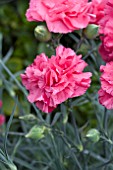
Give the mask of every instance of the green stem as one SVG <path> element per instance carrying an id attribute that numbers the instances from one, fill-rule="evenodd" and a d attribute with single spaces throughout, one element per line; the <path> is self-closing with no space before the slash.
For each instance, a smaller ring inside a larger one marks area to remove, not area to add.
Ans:
<path id="1" fill-rule="evenodd" d="M 105 135 L 109 136 L 107 134 L 108 128 L 108 116 L 107 109 L 105 108 L 103 122 L 103 128 L 105 132 Z M 106 159 L 108 155 L 107 152 L 107 143 L 105 141 L 103 144 L 104 154 L 104 155 Z M 107 170 L 107 166 L 106 167 L 105 165 L 104 170 Z"/>
<path id="2" fill-rule="evenodd" d="M 76 165 L 78 166 L 79 170 L 82 170 L 82 168 L 79 162 L 77 156 L 76 158 L 76 154 L 72 152 L 73 158 L 75 162 Z M 65 139 L 61 134 L 61 137 L 62 139 L 69 149 L 69 152 L 71 150 L 71 146 Z"/>
<path id="3" fill-rule="evenodd" d="M 73 125 L 75 134 L 75 138 L 77 143 L 77 148 L 81 151 L 84 149 L 81 147 L 83 147 L 81 142 L 79 134 L 78 129 L 75 118 L 73 115 L 72 111 L 70 111 L 70 113 L 72 120 Z"/>
<path id="4" fill-rule="evenodd" d="M 11 77 L 20 89 L 24 94 L 27 98 L 28 94 L 27 91 L 26 91 L 15 77 L 11 72 L 5 65 L 1 59 L 0 58 L 0 63 L 4 69 L 9 75 L 10 77 L 11 75 Z M 39 117 L 41 121 L 45 121 L 44 120 L 36 107 L 33 103 L 31 104 L 36 112 L 38 117 Z"/>
<path id="5" fill-rule="evenodd" d="M 103 127 L 105 131 L 106 135 L 107 134 L 108 126 L 108 116 L 107 109 L 105 107 L 104 116 L 103 123 Z"/>
<path id="6" fill-rule="evenodd" d="M 79 170 L 83 170 L 75 154 L 73 154 L 74 158 L 79 169 Z"/>
<path id="7" fill-rule="evenodd" d="M 25 136 L 25 133 L 15 132 L 8 132 L 8 135 L 21 136 Z"/>

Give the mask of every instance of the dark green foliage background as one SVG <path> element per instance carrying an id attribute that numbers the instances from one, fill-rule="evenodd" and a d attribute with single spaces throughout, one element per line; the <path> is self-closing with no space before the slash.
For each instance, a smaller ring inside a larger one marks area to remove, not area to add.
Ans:
<path id="1" fill-rule="evenodd" d="M 21 84 L 20 75 L 28 65 L 32 63 L 36 55 L 45 52 L 50 57 L 54 52 L 54 47 L 51 41 L 44 43 L 35 39 L 34 33 L 34 29 L 38 24 L 35 22 L 29 22 L 26 20 L 25 13 L 28 6 L 28 0 L 0 0 L 0 30 L 1 40 L 0 45 L 2 48 L 2 60 L 7 57 L 6 67 L 8 68 L 14 77 L 13 77 L 0 65 L 0 83 L 0 98 L 3 102 L 3 106 L 0 112 L 5 114 L 8 121 L 15 103 L 15 97 L 18 96 L 19 100 L 8 136 L 7 147 L 8 153 L 19 170 L 61 170 L 101 170 L 113 170 L 112 159 L 113 161 L 113 145 L 112 140 L 113 136 L 112 132 L 113 126 L 113 117 L 112 111 L 107 111 L 108 117 L 110 118 L 105 117 L 104 113 L 105 109 L 98 103 L 98 97 L 97 92 L 100 87 L 99 77 L 100 75 L 99 69 L 100 65 L 104 63 L 98 53 L 98 47 L 100 43 L 99 36 L 95 39 L 90 40 L 86 38 L 83 31 L 76 31 L 69 34 L 63 35 L 60 42 L 66 47 L 69 47 L 76 51 L 77 54 L 82 54 L 84 59 L 89 65 L 85 70 L 93 73 L 91 86 L 87 93 L 80 97 L 72 99 L 63 103 L 50 115 L 37 111 L 38 120 L 37 125 L 42 126 L 46 124 L 52 130 L 53 138 L 50 133 L 46 133 L 44 138 L 40 140 L 26 139 L 25 136 L 36 122 L 19 120 L 19 116 L 31 114 L 36 115 L 35 109 L 27 100 L 21 89 L 14 80 L 14 78 Z M 101 134 L 100 142 L 94 143 L 85 137 L 87 131 L 92 128 L 95 128 L 99 130 Z M 0 130 L 0 148 L 3 149 L 4 135 L 6 128 L 5 124 Z M 0 162 L 0 170 L 7 170 L 6 166 Z M 53 33 L 52 42 L 54 43 L 58 35 Z M 76 120 L 78 128 L 74 128 L 76 127 L 72 120 Z M 44 122 L 40 122 L 40 115 L 42 115 Z M 106 124 L 105 119 L 107 120 L 107 131 L 105 128 Z M 79 134 L 79 141 L 77 135 L 77 134 Z M 79 148 L 83 146 L 83 149 Z"/>

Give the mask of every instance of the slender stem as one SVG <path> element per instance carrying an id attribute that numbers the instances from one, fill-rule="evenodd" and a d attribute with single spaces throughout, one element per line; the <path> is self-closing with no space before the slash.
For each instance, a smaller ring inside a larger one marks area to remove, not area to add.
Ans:
<path id="1" fill-rule="evenodd" d="M 96 46 L 95 48 L 91 49 L 83 58 L 84 60 L 87 59 L 88 56 L 89 58 L 90 54 L 93 54 L 91 53 L 97 50 Z"/>
<path id="2" fill-rule="evenodd" d="M 54 136 L 51 132 L 50 134 L 51 140 L 53 145 L 56 157 L 55 160 L 57 167 L 57 169 L 62 170 L 64 169 L 61 164 L 60 161 L 59 157 L 61 157 L 59 155 L 57 146 L 55 142 Z"/>
<path id="3" fill-rule="evenodd" d="M 72 117 L 72 122 L 74 127 L 75 137 L 77 144 L 79 150 L 79 146 L 80 148 L 82 146 L 79 134 L 78 129 L 75 118 L 74 117 L 72 111 L 70 111 L 71 119 Z"/>
<path id="4" fill-rule="evenodd" d="M 70 33 L 69 32 L 68 36 L 73 39 L 76 43 L 79 43 L 79 40 L 74 34 Z"/>
<path id="5" fill-rule="evenodd" d="M 101 162 L 105 163 L 107 160 L 106 158 L 101 157 L 101 156 L 96 154 L 95 152 L 90 152 L 92 151 L 85 149 L 87 150 L 85 150 L 82 152 L 86 155 L 89 155 L 89 153 L 91 157 Z"/>
<path id="6" fill-rule="evenodd" d="M 2 61 L 1 59 L 0 62 L 0 63 L 4 69 L 12 78 L 20 89 L 25 95 L 25 96 L 29 95 L 26 93 L 28 92 L 24 90 L 24 89 L 17 79 L 16 80 L 14 76 L 11 72 L 5 65 Z"/>
<path id="7" fill-rule="evenodd" d="M 108 127 L 108 116 L 107 109 L 105 108 L 103 122 L 103 127 L 106 135 L 107 135 Z M 103 144 L 103 148 L 105 157 L 106 159 L 108 154 L 107 153 L 107 143 L 105 141 Z M 107 170 L 107 166 L 106 167 L 105 165 L 104 170 Z"/>
<path id="8" fill-rule="evenodd" d="M 8 132 L 9 135 L 20 136 L 25 136 L 25 133 L 15 132 Z"/>
<path id="9" fill-rule="evenodd" d="M 76 157 L 75 153 L 72 152 L 74 160 L 79 169 L 80 170 L 82 170 L 82 168 L 79 162 L 77 157 Z M 71 145 L 67 142 L 65 138 L 63 138 L 62 134 L 61 137 L 62 139 L 69 149 L 70 152 L 71 149 Z"/>
<path id="10" fill-rule="evenodd" d="M 84 36 L 83 38 L 82 36 L 78 43 L 76 49 L 76 53 L 77 51 L 80 47 L 84 40 Z"/>
<path id="11" fill-rule="evenodd" d="M 105 133 L 107 133 L 108 127 L 108 116 L 107 109 L 105 107 L 104 116 L 103 123 L 103 127 L 105 131 Z"/>
<path id="12" fill-rule="evenodd" d="M 79 169 L 79 170 L 83 170 L 80 163 L 79 162 L 75 154 L 73 154 L 73 156 Z"/>
<path id="13" fill-rule="evenodd" d="M 28 94 L 27 91 L 26 91 L 15 77 L 11 72 L 5 65 L 1 59 L 0 58 L 0 63 L 4 69 L 11 77 L 20 89 L 24 94 L 27 98 Z M 40 119 L 40 120 L 44 122 L 44 119 L 43 118 L 34 104 L 32 102 L 31 106 L 32 105 L 37 114 L 37 115 Z"/>
<path id="14" fill-rule="evenodd" d="M 51 139 L 52 142 L 57 156 L 59 157 L 57 150 L 57 147 L 55 142 L 54 137 L 52 133 L 50 133 Z"/>

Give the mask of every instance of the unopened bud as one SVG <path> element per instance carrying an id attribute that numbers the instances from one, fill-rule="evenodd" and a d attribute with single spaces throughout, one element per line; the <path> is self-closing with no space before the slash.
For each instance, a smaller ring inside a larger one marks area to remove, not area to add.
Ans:
<path id="1" fill-rule="evenodd" d="M 100 137 L 100 132 L 96 129 L 91 129 L 87 132 L 86 137 L 88 138 L 93 142 L 95 143 L 99 141 Z"/>
<path id="2" fill-rule="evenodd" d="M 90 24 L 87 26 L 88 27 L 84 29 L 84 33 L 87 38 L 90 39 L 94 39 L 97 35 L 98 37 L 98 32 L 99 26 L 94 24 Z"/>
<path id="3" fill-rule="evenodd" d="M 26 114 L 28 115 L 20 116 L 19 119 L 20 119 L 30 123 L 33 123 L 37 121 L 37 117 L 35 115 L 31 114 Z"/>
<path id="4" fill-rule="evenodd" d="M 36 39 L 42 42 L 46 42 L 50 40 L 52 36 L 50 32 L 48 31 L 47 27 L 43 25 L 40 25 L 35 28 L 34 32 Z"/>
<path id="5" fill-rule="evenodd" d="M 83 151 L 83 145 L 81 144 L 79 145 L 77 145 L 78 150 L 81 152 Z"/>
<path id="6" fill-rule="evenodd" d="M 10 89 L 9 92 L 12 97 L 15 97 L 15 91 L 12 89 Z"/>
<path id="7" fill-rule="evenodd" d="M 38 140 L 44 138 L 46 131 L 47 133 L 47 128 L 45 126 L 41 126 L 35 125 L 35 127 L 34 125 L 26 136 L 28 138 L 37 139 Z"/>

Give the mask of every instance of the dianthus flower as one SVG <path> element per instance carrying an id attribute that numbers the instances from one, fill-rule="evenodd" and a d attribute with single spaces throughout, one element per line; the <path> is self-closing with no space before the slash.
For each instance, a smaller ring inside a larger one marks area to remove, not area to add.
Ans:
<path id="1" fill-rule="evenodd" d="M 50 32 L 61 33 L 66 33 L 81 29 L 87 27 L 88 24 L 90 20 L 90 15 L 88 12 L 91 5 L 91 3 L 88 3 L 88 0 L 30 0 L 29 8 L 26 13 L 26 16 L 28 21 L 46 21 L 47 26 Z"/>
<path id="2" fill-rule="evenodd" d="M 108 0 L 107 5 L 105 7 L 105 15 L 103 19 L 101 20 L 100 25 L 100 34 L 102 34 L 101 38 L 102 42 L 101 47 L 100 45 L 99 51 L 101 55 L 103 60 L 106 62 L 113 61 L 113 2 L 112 0 Z"/>
<path id="3" fill-rule="evenodd" d="M 92 0 L 90 11 L 90 13 L 94 15 L 95 16 L 91 18 L 90 22 L 91 24 L 95 24 L 99 25 L 100 20 L 104 17 L 104 13 L 105 13 L 104 9 L 106 4 L 108 0 Z"/>
<path id="4" fill-rule="evenodd" d="M 56 56 L 52 56 L 50 59 L 43 53 L 37 56 L 35 60 L 34 59 L 34 63 L 27 67 L 25 74 L 21 74 L 22 82 L 23 84 L 29 92 L 28 98 L 29 102 L 33 103 L 34 102 L 38 108 L 47 113 L 52 112 L 57 106 L 59 104 L 63 102 L 69 98 L 71 98 L 83 95 L 89 87 L 91 82 L 90 78 L 92 74 L 89 72 L 82 73 L 83 69 L 87 66 L 86 62 L 81 59 L 81 55 L 77 56 L 74 51 L 69 48 L 66 48 L 61 45 L 56 48 Z"/>
<path id="5" fill-rule="evenodd" d="M 108 109 L 113 109 L 113 61 L 110 62 L 105 65 L 107 66 L 102 66 L 101 65 L 100 70 L 102 73 L 100 80 L 101 80 L 101 87 L 98 93 L 99 95 L 99 100 L 100 104 L 101 104 L 107 108 Z"/>

